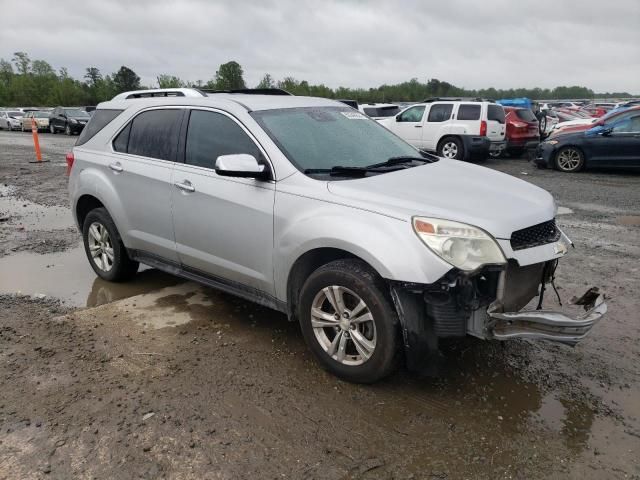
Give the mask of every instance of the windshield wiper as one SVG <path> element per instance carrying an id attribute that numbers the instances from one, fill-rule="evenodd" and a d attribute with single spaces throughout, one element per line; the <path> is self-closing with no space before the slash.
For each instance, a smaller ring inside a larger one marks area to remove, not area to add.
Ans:
<path id="1" fill-rule="evenodd" d="M 334 176 L 365 176 L 367 172 L 378 171 L 380 170 L 364 167 L 342 166 L 334 166 L 330 168 L 323 168 L 305 169 L 304 172 L 306 174 L 328 174 Z"/>
<path id="2" fill-rule="evenodd" d="M 375 164 L 369 165 L 365 168 L 369 169 L 374 168 L 386 167 L 404 164 L 410 163 L 414 161 L 417 161 L 425 163 L 433 163 L 438 158 L 429 154 L 424 154 L 429 156 L 429 158 L 421 156 L 400 156 L 392 157 L 383 162 Z"/>

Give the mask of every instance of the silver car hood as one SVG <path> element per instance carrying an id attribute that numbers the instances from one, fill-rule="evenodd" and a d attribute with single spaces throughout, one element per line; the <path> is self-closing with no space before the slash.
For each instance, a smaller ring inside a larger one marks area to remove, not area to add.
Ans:
<path id="1" fill-rule="evenodd" d="M 462 222 L 480 227 L 497 238 L 508 239 L 514 231 L 550 220 L 555 216 L 555 203 L 550 193 L 518 178 L 483 167 L 455 160 L 442 159 L 434 163 L 359 179 L 328 182 L 327 188 L 333 195 L 349 200 L 349 204 L 388 215 L 409 219 L 413 216 L 428 216 Z"/>

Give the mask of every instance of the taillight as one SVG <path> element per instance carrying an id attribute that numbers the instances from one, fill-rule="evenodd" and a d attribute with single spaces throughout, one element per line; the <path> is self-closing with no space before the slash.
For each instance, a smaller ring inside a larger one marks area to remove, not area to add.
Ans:
<path id="1" fill-rule="evenodd" d="M 73 166 L 74 160 L 74 156 L 73 152 L 68 152 L 65 157 L 67 165 L 67 169 L 66 171 L 67 175 L 69 175 Z"/>
<path id="2" fill-rule="evenodd" d="M 480 136 L 486 136 L 487 132 L 487 125 L 486 121 L 482 120 L 480 126 Z"/>

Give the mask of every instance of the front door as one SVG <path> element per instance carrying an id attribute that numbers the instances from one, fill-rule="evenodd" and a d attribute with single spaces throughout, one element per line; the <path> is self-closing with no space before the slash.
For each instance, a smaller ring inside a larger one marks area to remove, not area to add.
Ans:
<path id="1" fill-rule="evenodd" d="M 217 157 L 221 155 L 244 153 L 252 155 L 262 162 L 266 162 L 265 156 L 254 140 L 237 121 L 225 113 L 209 110 L 193 109 L 190 114 L 184 152 L 184 163 L 176 163 L 174 172 L 173 205 L 173 220 L 178 254 L 183 267 L 207 274 L 224 283 L 251 288 L 274 296 L 272 259 L 273 243 L 273 213 L 275 186 L 273 182 L 254 179 L 218 176 L 214 169 Z"/>
<path id="2" fill-rule="evenodd" d="M 409 143 L 417 148 L 423 148 L 422 136 L 423 122 L 425 107 L 424 105 L 417 105 L 407 109 L 395 117 L 395 123 L 392 126 L 392 131 Z M 389 119 L 393 121 L 394 119 Z"/>
<path id="3" fill-rule="evenodd" d="M 636 115 L 632 116 L 627 116 L 623 119 L 605 127 L 609 132 L 603 135 L 602 133 L 593 134 L 587 133 L 589 137 L 587 141 L 591 150 L 591 154 L 590 163 L 594 166 L 629 167 L 636 167 L 640 166 L 640 112 Z"/>
<path id="4" fill-rule="evenodd" d="M 439 141 L 444 135 L 448 133 L 448 129 L 453 109 L 453 103 L 435 103 L 431 104 L 422 128 L 423 142 L 423 149 L 431 151 L 436 151 Z"/>

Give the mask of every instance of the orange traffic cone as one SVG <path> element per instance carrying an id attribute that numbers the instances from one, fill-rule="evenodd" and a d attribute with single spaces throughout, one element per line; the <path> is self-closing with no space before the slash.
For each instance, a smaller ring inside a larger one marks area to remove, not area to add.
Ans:
<path id="1" fill-rule="evenodd" d="M 42 160 L 42 157 L 39 142 L 37 122 L 35 117 L 32 117 L 32 135 L 33 137 L 36 156 L 36 161 L 31 161 L 28 163 L 39 163 L 48 162 L 48 160 Z"/>

